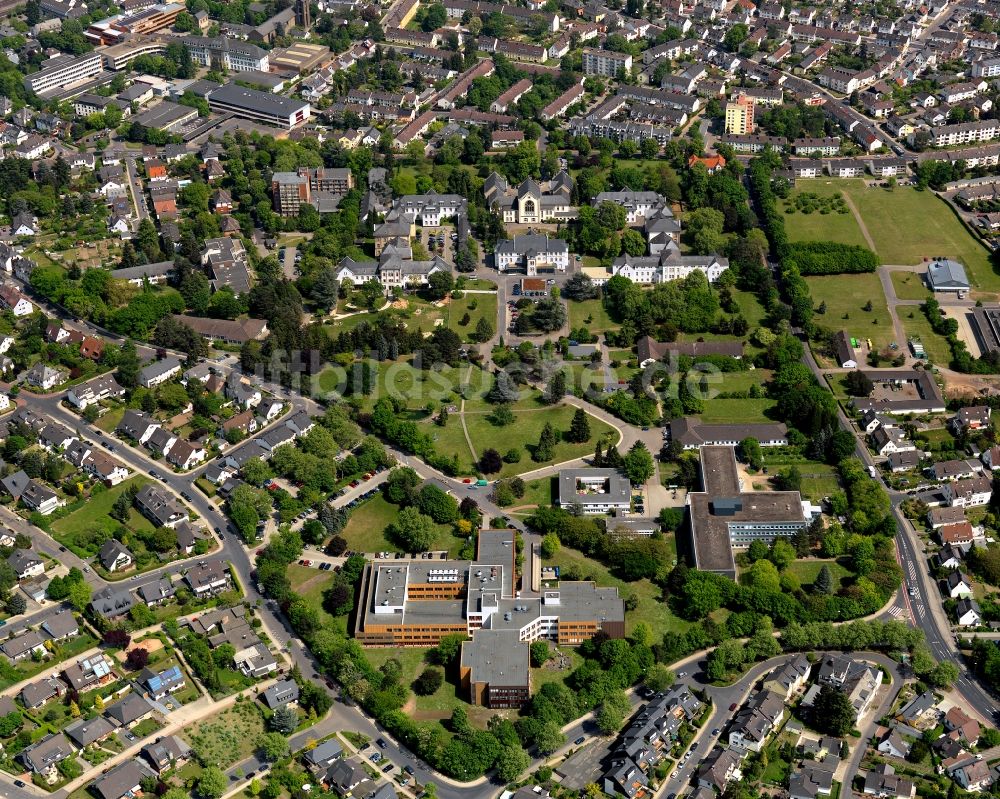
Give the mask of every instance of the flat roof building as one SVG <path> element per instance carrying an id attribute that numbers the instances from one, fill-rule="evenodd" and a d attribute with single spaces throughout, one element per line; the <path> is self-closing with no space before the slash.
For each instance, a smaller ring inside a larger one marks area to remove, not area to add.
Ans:
<path id="1" fill-rule="evenodd" d="M 446 635 L 455 633 L 471 636 L 479 629 L 514 630 L 523 643 L 545 638 L 567 645 L 576 645 L 603 631 L 613 638 L 624 637 L 624 605 L 615 588 L 599 588 L 591 582 L 565 582 L 537 597 L 517 597 L 515 567 L 516 549 L 512 530 L 485 530 L 479 534 L 477 559 L 470 561 L 412 561 L 369 564 L 364 575 L 354 637 L 367 646 L 434 646 Z"/>
<path id="2" fill-rule="evenodd" d="M 563 508 L 579 506 L 586 515 L 616 513 L 628 513 L 630 509 L 631 485 L 629 480 L 614 469 L 583 468 L 579 469 L 564 469 L 559 472 L 559 488 L 558 505 Z"/>
<path id="3" fill-rule="evenodd" d="M 136 118 L 136 123 L 148 128 L 154 128 L 166 131 L 172 131 L 198 118 L 198 109 L 164 100 L 139 114 Z"/>
<path id="4" fill-rule="evenodd" d="M 790 537 L 809 524 L 820 512 L 818 508 L 802 500 L 799 491 L 743 492 L 733 446 L 704 446 L 700 449 L 702 481 L 702 491 L 687 494 L 695 567 L 704 571 L 712 571 L 736 579 L 736 568 L 733 551 L 746 548 L 757 539 L 769 544 L 781 537 Z"/>
<path id="5" fill-rule="evenodd" d="M 290 46 L 283 48 L 276 48 L 270 51 L 270 64 L 273 69 L 289 70 L 299 73 L 306 73 L 314 71 L 330 59 L 331 53 L 330 49 L 324 45 L 295 41 Z"/>
<path id="6" fill-rule="evenodd" d="M 518 708 L 530 698 L 530 686 L 529 649 L 519 641 L 517 632 L 513 630 L 484 630 L 477 631 L 472 641 L 464 642 L 461 649 L 460 668 L 460 678 L 463 688 L 469 692 L 470 704 L 493 708 Z"/>
<path id="7" fill-rule="evenodd" d="M 42 95 L 54 89 L 63 89 L 71 85 L 94 77 L 101 73 L 103 68 L 101 55 L 95 51 L 81 56 L 59 55 L 42 62 L 40 69 L 24 78 L 23 84 L 29 91 Z"/>
<path id="8" fill-rule="evenodd" d="M 230 83 L 213 90 L 208 95 L 209 106 L 215 110 L 231 112 L 238 116 L 288 130 L 310 119 L 311 107 L 308 103 L 247 88 Z"/>

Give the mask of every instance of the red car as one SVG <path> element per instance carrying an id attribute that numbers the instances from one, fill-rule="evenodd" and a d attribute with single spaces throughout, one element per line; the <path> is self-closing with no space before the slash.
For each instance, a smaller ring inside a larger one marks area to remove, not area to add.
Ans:
<path id="1" fill-rule="evenodd" d="M 472 478 L 467 478 L 464 478 L 462 482 L 465 484 L 470 484 L 473 482 Z"/>
<path id="2" fill-rule="evenodd" d="M 736 704 L 738 703 L 733 703 L 729 706 L 729 710 L 732 711 L 736 709 L 738 705 Z"/>

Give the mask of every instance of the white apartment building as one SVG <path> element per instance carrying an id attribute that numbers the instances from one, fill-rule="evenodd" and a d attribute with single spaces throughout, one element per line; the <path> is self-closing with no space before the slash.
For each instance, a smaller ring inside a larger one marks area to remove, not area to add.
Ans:
<path id="1" fill-rule="evenodd" d="M 96 52 L 92 52 L 78 57 L 66 55 L 60 55 L 43 62 L 39 71 L 25 77 L 24 86 L 32 92 L 40 94 L 55 88 L 63 88 L 83 80 L 94 77 L 102 71 L 102 60 L 100 54 Z"/>
<path id="2" fill-rule="evenodd" d="M 621 70 L 630 71 L 634 60 L 630 54 L 591 48 L 584 48 L 582 55 L 582 62 L 584 74 L 589 75 L 598 75 L 606 77 L 616 77 Z"/>
<path id="3" fill-rule="evenodd" d="M 943 147 L 974 143 L 991 141 L 1000 136 L 1000 120 L 984 120 L 973 122 L 947 125 L 931 129 L 931 144 L 936 147 Z"/>

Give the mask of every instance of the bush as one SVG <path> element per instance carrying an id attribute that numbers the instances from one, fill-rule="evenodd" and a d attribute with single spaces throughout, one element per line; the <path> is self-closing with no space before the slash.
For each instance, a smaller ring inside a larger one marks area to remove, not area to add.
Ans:
<path id="1" fill-rule="evenodd" d="M 413 684 L 413 689 L 418 695 L 425 696 L 429 696 L 433 694 L 440 688 L 444 681 L 444 675 L 441 668 L 430 666 L 425 669 L 417 678 Z"/>

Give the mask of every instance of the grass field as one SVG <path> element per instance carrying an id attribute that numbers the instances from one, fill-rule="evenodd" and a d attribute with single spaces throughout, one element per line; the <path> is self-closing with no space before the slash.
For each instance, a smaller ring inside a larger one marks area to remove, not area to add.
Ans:
<path id="1" fill-rule="evenodd" d="M 851 200 L 859 212 L 882 263 L 911 265 L 936 256 L 946 256 L 960 261 L 968 268 L 972 282 L 980 290 L 986 292 L 1000 292 L 1000 276 L 991 263 L 988 252 L 966 228 L 945 202 L 929 191 L 921 191 L 908 187 L 891 190 L 865 186 L 863 180 L 830 180 L 805 183 L 804 190 L 823 195 L 842 190 Z M 797 213 L 784 216 L 790 240 L 823 239 L 866 245 L 863 237 L 859 242 L 850 225 L 860 231 L 852 215 L 805 215 Z M 831 219 L 829 227 L 824 229 L 822 221 Z M 850 218 L 850 223 L 841 221 Z"/>
<path id="2" fill-rule="evenodd" d="M 497 427 L 488 421 L 485 414 L 466 414 L 466 424 L 469 434 L 478 455 L 491 447 L 496 449 L 502 454 L 513 448 L 520 449 L 522 456 L 520 463 L 505 464 L 499 476 L 503 477 L 530 471 L 550 463 L 557 463 L 593 454 L 597 439 L 610 432 L 617 444 L 618 436 L 611 426 L 594 417 L 589 417 L 591 439 L 586 443 L 578 444 L 560 440 L 556 445 L 551 460 L 537 463 L 530 457 L 546 423 L 550 423 L 558 434 L 569 430 L 571 421 L 576 409 L 569 404 L 538 411 L 514 411 L 515 423 L 507 427 Z M 460 445 L 453 450 L 441 448 L 445 452 L 458 452 L 461 461 L 463 455 Z M 454 424 L 461 433 L 459 420 L 449 421 L 449 428 Z"/>
<path id="3" fill-rule="evenodd" d="M 733 290 L 732 295 L 740 310 L 741 315 L 746 319 L 751 329 L 759 326 L 761 321 L 765 315 L 765 310 L 758 300 L 755 295 L 747 291 Z"/>
<path id="4" fill-rule="evenodd" d="M 323 593 L 333 583 L 333 571 L 322 571 L 313 567 L 302 566 L 296 563 L 291 563 L 288 567 L 286 573 L 291 585 L 292 593 L 305 599 L 317 612 L 321 626 L 327 628 L 346 625 L 346 619 L 342 617 L 334 617 L 323 608 Z"/>
<path id="5" fill-rule="evenodd" d="M 495 331 L 497 319 L 497 296 L 493 294 L 467 294 L 460 299 L 452 300 L 447 307 L 446 324 L 466 341 L 471 341 L 470 336 L 475 333 L 476 327 L 480 319 L 485 318 Z M 459 324 L 467 312 L 469 316 L 469 320 L 465 325 Z"/>
<path id="6" fill-rule="evenodd" d="M 446 679 L 435 693 L 429 696 L 420 696 L 413 693 L 413 705 L 407 709 L 407 715 L 419 722 L 432 722 L 450 718 L 452 711 L 457 707 L 462 707 L 467 711 L 470 722 L 477 727 L 485 729 L 489 720 L 497 712 L 488 708 L 469 705 L 467 694 L 454 682 L 449 679 L 452 675 L 446 670 Z M 430 648 L 407 648 L 389 649 L 365 649 L 365 655 L 372 665 L 379 668 L 391 658 L 399 661 L 401 669 L 401 683 L 408 687 L 431 663 L 429 656 Z"/>
<path id="7" fill-rule="evenodd" d="M 96 422 L 96 426 L 105 432 L 110 433 L 114 430 L 121 421 L 125 412 L 124 406 L 119 408 L 112 408 L 106 411 Z"/>
<path id="8" fill-rule="evenodd" d="M 927 319 L 918 307 L 910 308 L 898 306 L 897 311 L 908 338 L 917 338 L 923 344 L 927 358 L 932 363 L 945 366 L 951 361 L 950 348 L 946 339 L 933 331 Z"/>
<path id="9" fill-rule="evenodd" d="M 626 629 L 629 633 L 638 621 L 642 621 L 649 625 L 652 633 L 652 640 L 658 642 L 667 631 L 684 632 L 690 627 L 691 623 L 674 615 L 668 605 L 662 601 L 661 590 L 650 581 L 645 579 L 633 582 L 626 582 L 614 577 L 604 565 L 576 550 L 562 546 L 551 560 L 545 561 L 545 565 L 559 566 L 563 569 L 570 567 L 577 571 L 582 579 L 594 579 L 599 586 L 615 586 L 623 596 L 632 593 L 638 598 L 637 610 L 626 612 Z"/>
<path id="10" fill-rule="evenodd" d="M 815 316 L 815 323 L 835 330 L 844 329 L 854 338 L 871 338 L 877 350 L 887 346 L 894 338 L 893 329 L 883 291 L 877 273 L 825 276 L 805 278 L 809 286 L 815 308 L 826 302 L 826 314 Z M 868 312 L 861 309 L 870 299 L 874 309 Z"/>
<path id="11" fill-rule="evenodd" d="M 609 330 L 617 330 L 620 326 L 611 319 L 604 307 L 601 298 L 582 301 L 568 301 L 570 329 L 576 329 L 582 326 L 595 334 L 599 334 Z M 587 321 L 588 317 L 591 321 Z"/>
<path id="12" fill-rule="evenodd" d="M 405 551 L 384 536 L 385 528 L 395 520 L 399 512 L 399 507 L 389 503 L 381 494 L 377 494 L 354 508 L 347 524 L 341 534 L 347 542 L 349 549 L 367 553 L 383 551 L 401 552 Z M 431 544 L 430 550 L 448 550 L 455 556 L 463 543 L 453 535 L 449 525 L 437 525 L 438 531 Z M 328 579 L 324 584 L 323 589 L 330 583 Z"/>
<path id="13" fill-rule="evenodd" d="M 925 300 L 933 295 L 924 282 L 922 274 L 902 271 L 891 271 L 890 275 L 895 293 L 897 298 L 907 300 Z"/>
<path id="14" fill-rule="evenodd" d="M 82 557 L 95 554 L 99 545 L 91 534 L 101 530 L 111 533 L 119 527 L 121 523 L 109 515 L 116 499 L 132 485 L 139 487 L 149 482 L 148 477 L 136 476 L 112 488 L 97 493 L 65 517 L 58 519 L 52 523 L 52 531 L 57 539 Z M 152 524 L 132 507 L 129 513 L 129 520 L 126 526 L 134 531 L 148 532 L 154 529 Z"/>
<path id="15" fill-rule="evenodd" d="M 833 579 L 832 584 L 834 593 L 839 589 L 843 580 L 852 576 L 852 572 L 840 563 L 834 560 L 826 560 L 809 559 L 793 561 L 785 570 L 798 577 L 803 588 L 807 588 L 814 583 L 816 578 L 825 563 L 829 568 Z"/>
<path id="16" fill-rule="evenodd" d="M 777 404 L 775 400 L 764 398 L 755 399 L 709 399 L 703 401 L 704 411 L 698 415 L 703 423 L 709 424 L 732 423 L 752 423 L 772 421 L 767 412 Z"/>
<path id="17" fill-rule="evenodd" d="M 786 229 L 790 240 L 794 242 L 804 241 L 825 240 L 868 247 L 867 242 L 853 214 L 830 213 L 822 214 L 817 210 L 807 214 L 798 211 L 783 214 Z M 825 197 L 841 194 L 843 181 L 804 180 L 798 183 L 789 200 L 784 202 L 785 208 L 792 207 L 795 197 L 804 193 L 809 193 Z"/>

